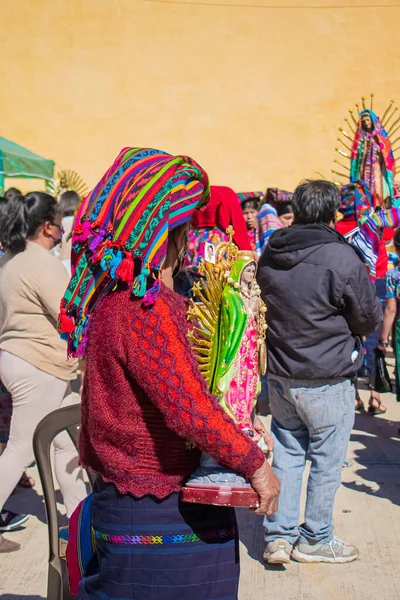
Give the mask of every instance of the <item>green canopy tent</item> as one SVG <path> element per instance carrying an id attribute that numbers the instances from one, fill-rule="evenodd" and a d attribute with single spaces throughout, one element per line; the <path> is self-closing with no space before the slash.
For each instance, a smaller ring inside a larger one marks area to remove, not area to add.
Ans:
<path id="1" fill-rule="evenodd" d="M 54 175 L 54 162 L 37 155 L 30 151 L 0 136 L 0 195 L 4 194 L 4 182 L 5 178 L 33 178 L 42 179 L 49 181 L 53 179 Z"/>

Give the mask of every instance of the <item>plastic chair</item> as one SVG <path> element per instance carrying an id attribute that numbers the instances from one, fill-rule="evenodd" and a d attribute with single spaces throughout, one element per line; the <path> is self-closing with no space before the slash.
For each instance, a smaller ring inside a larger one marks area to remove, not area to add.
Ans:
<path id="1" fill-rule="evenodd" d="M 80 422 L 80 404 L 75 404 L 55 410 L 43 418 L 37 426 L 33 438 L 33 449 L 43 491 L 48 526 L 49 546 L 47 600 L 71 600 L 75 597 L 70 595 L 68 585 L 68 579 L 65 559 L 60 556 L 59 535 L 56 501 L 51 461 L 50 457 L 52 442 L 59 433 L 66 430 L 75 446 L 78 445 Z M 93 486 L 94 474 L 88 472 L 89 483 Z"/>

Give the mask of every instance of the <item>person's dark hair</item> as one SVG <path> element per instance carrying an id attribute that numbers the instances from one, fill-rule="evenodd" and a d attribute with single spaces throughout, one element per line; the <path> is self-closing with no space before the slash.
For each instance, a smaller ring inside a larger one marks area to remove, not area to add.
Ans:
<path id="1" fill-rule="evenodd" d="M 67 191 L 60 195 L 59 205 L 61 212 L 61 216 L 62 218 L 70 216 L 74 216 L 76 209 L 79 204 L 80 200 L 80 196 L 74 191 Z"/>
<path id="2" fill-rule="evenodd" d="M 7 212 L 8 201 L 4 197 L 0 197 L 0 225 Z"/>
<path id="3" fill-rule="evenodd" d="M 27 240 L 34 238 L 39 228 L 47 222 L 54 223 L 59 210 L 58 204 L 54 198 L 47 193 L 39 192 L 31 192 L 24 196 L 20 195 L 9 201 L 5 216 L 0 225 L 0 242 L 4 250 L 7 250 L 14 254 L 25 251 Z"/>
<path id="4" fill-rule="evenodd" d="M 258 198 L 250 198 L 244 201 L 243 201 L 241 205 L 242 211 L 249 209 L 258 210 L 258 202 L 259 204 Z"/>
<path id="5" fill-rule="evenodd" d="M 393 239 L 394 246 L 397 253 L 398 254 L 400 254 L 400 228 L 397 228 L 395 231 Z"/>
<path id="6" fill-rule="evenodd" d="M 305 224 L 310 223 L 321 223 L 328 224 L 335 220 L 337 211 L 341 204 L 341 199 L 339 190 L 335 184 L 324 180 L 314 180 L 305 182 L 299 185 L 295 190 L 292 202 L 295 223 Z"/>
<path id="7" fill-rule="evenodd" d="M 16 188 L 15 187 L 11 187 L 5 192 L 4 197 L 8 202 L 16 197 L 23 195 L 22 194 L 22 192 Z"/>
<path id="8" fill-rule="evenodd" d="M 286 214 L 293 213 L 293 207 L 292 202 L 285 202 L 281 201 L 276 203 L 275 206 L 277 213 L 278 217 L 282 216 Z"/>

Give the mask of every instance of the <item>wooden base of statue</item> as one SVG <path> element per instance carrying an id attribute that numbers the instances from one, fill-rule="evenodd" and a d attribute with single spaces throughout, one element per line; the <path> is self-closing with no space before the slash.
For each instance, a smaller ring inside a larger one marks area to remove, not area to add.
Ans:
<path id="1" fill-rule="evenodd" d="M 181 498 L 184 502 L 202 504 L 222 506 L 257 508 L 259 505 L 259 496 L 253 489 L 233 488 L 221 486 L 217 487 L 202 487 L 186 485 L 181 492 Z"/>
<path id="2" fill-rule="evenodd" d="M 181 492 L 181 499 L 185 502 L 223 506 L 257 508 L 259 505 L 259 496 L 250 485 L 245 478 L 221 465 L 213 458 L 203 453 L 200 462 L 199 468 L 192 474 Z"/>

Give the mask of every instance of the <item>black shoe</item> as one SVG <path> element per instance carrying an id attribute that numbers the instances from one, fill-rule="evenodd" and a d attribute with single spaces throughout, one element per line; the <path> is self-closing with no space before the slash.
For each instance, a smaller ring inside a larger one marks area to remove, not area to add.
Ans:
<path id="1" fill-rule="evenodd" d="M 28 520 L 29 516 L 24 514 L 17 514 L 7 510 L 3 509 L 0 514 L 0 532 L 11 531 L 18 529 L 23 524 Z"/>

